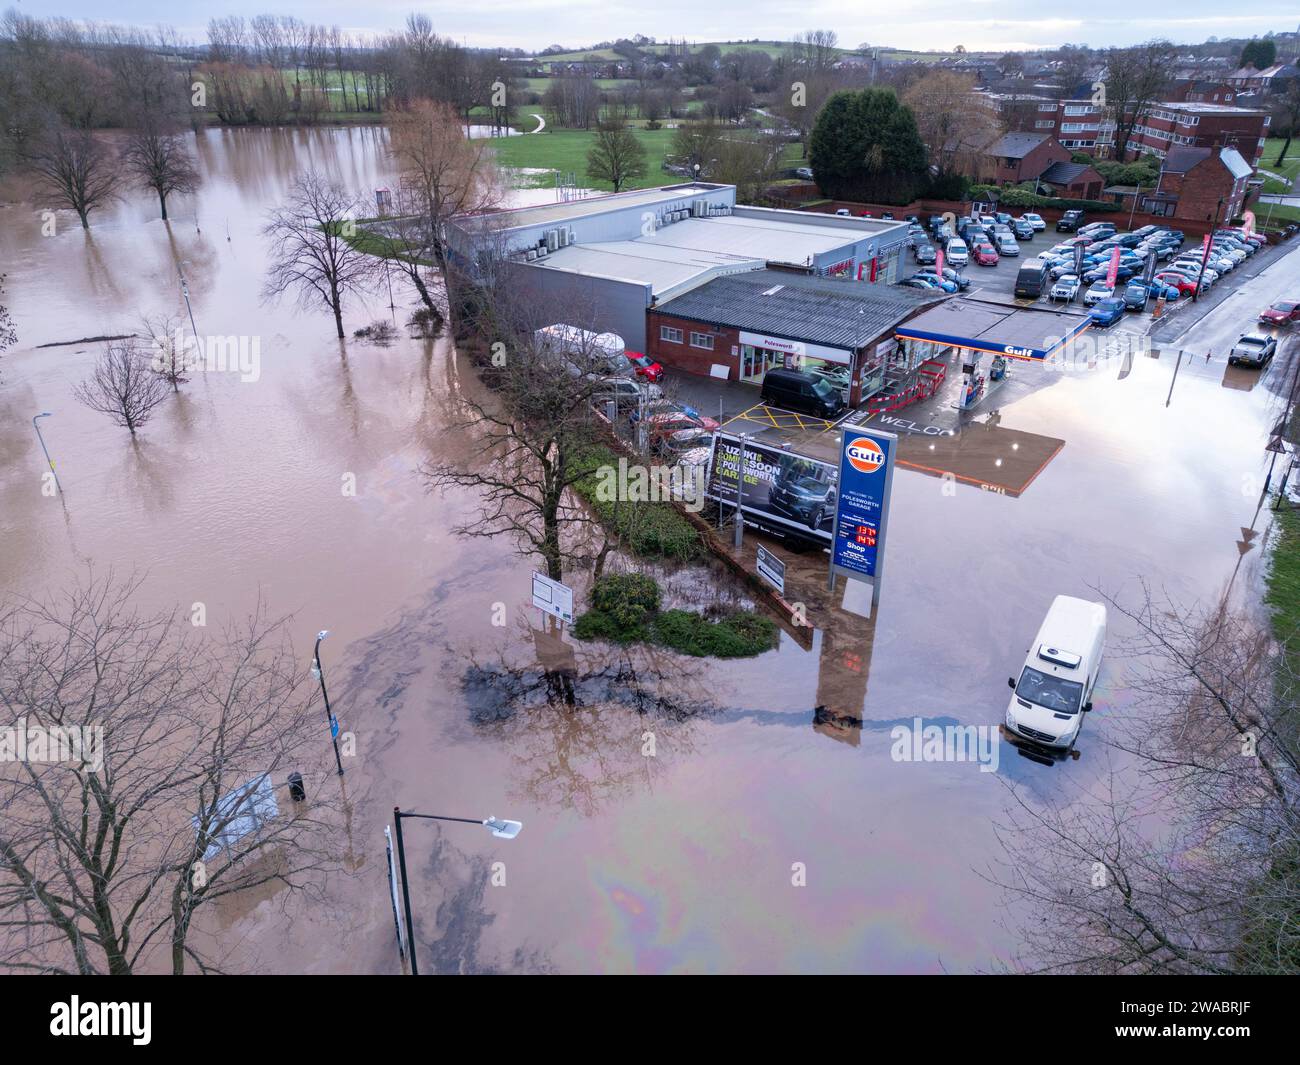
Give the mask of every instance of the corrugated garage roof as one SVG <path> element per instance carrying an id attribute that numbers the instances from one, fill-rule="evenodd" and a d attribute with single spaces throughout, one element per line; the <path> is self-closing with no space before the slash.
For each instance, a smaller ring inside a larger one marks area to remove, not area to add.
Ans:
<path id="1" fill-rule="evenodd" d="M 916 310 L 947 298 L 941 293 L 929 293 L 893 285 L 850 282 L 771 270 L 756 271 L 714 279 L 676 298 L 657 305 L 654 310 L 685 319 L 851 350 L 887 331 Z"/>

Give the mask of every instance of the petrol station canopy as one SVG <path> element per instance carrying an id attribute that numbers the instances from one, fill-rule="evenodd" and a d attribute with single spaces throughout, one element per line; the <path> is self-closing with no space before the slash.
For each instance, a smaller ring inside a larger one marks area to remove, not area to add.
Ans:
<path id="1" fill-rule="evenodd" d="M 1034 306 L 1026 307 L 975 297 L 963 297 L 949 300 L 918 315 L 897 328 L 895 334 L 899 339 L 923 341 L 978 352 L 1035 361 L 1044 361 L 1090 327 L 1091 317 L 1079 313 Z"/>

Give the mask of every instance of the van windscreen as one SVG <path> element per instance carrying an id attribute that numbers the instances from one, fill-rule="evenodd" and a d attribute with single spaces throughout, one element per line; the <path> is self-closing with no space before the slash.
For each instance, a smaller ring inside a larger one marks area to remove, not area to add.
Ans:
<path id="1" fill-rule="evenodd" d="M 1072 714 L 1079 711 L 1084 684 L 1043 673 L 1031 667 L 1025 667 L 1015 692 L 1020 698 L 1055 712 Z"/>

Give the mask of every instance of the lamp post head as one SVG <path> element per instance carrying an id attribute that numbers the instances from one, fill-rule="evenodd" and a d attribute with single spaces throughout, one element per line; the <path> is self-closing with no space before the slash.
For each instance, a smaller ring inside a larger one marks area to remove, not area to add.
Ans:
<path id="1" fill-rule="evenodd" d="M 522 822 L 511 820 L 501 819 L 491 816 L 482 823 L 488 828 L 493 836 L 505 839 L 514 839 L 522 829 Z"/>
<path id="2" fill-rule="evenodd" d="M 318 642 L 323 640 L 330 635 L 329 630 L 320 630 L 317 635 L 317 640 Z"/>

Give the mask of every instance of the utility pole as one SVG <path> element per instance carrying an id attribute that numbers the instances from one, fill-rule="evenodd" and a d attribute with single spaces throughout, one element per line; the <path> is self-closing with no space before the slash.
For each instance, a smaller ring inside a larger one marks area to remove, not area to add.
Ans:
<path id="1" fill-rule="evenodd" d="M 32 418 L 32 422 L 40 443 L 48 465 L 54 480 L 56 490 L 62 495 L 61 485 L 58 479 L 54 464 L 47 449 L 40 427 L 38 423 L 38 419 L 52 416 L 52 412 L 42 412 Z"/>
<path id="2" fill-rule="evenodd" d="M 1193 302 L 1198 301 L 1208 260 L 1213 233 L 1219 222 L 1219 216 L 1224 204 L 1224 200 L 1221 196 L 1218 201 L 1211 230 L 1206 236 L 1204 244 L 1202 262 L 1198 276 L 1196 289 L 1193 293 Z"/>

